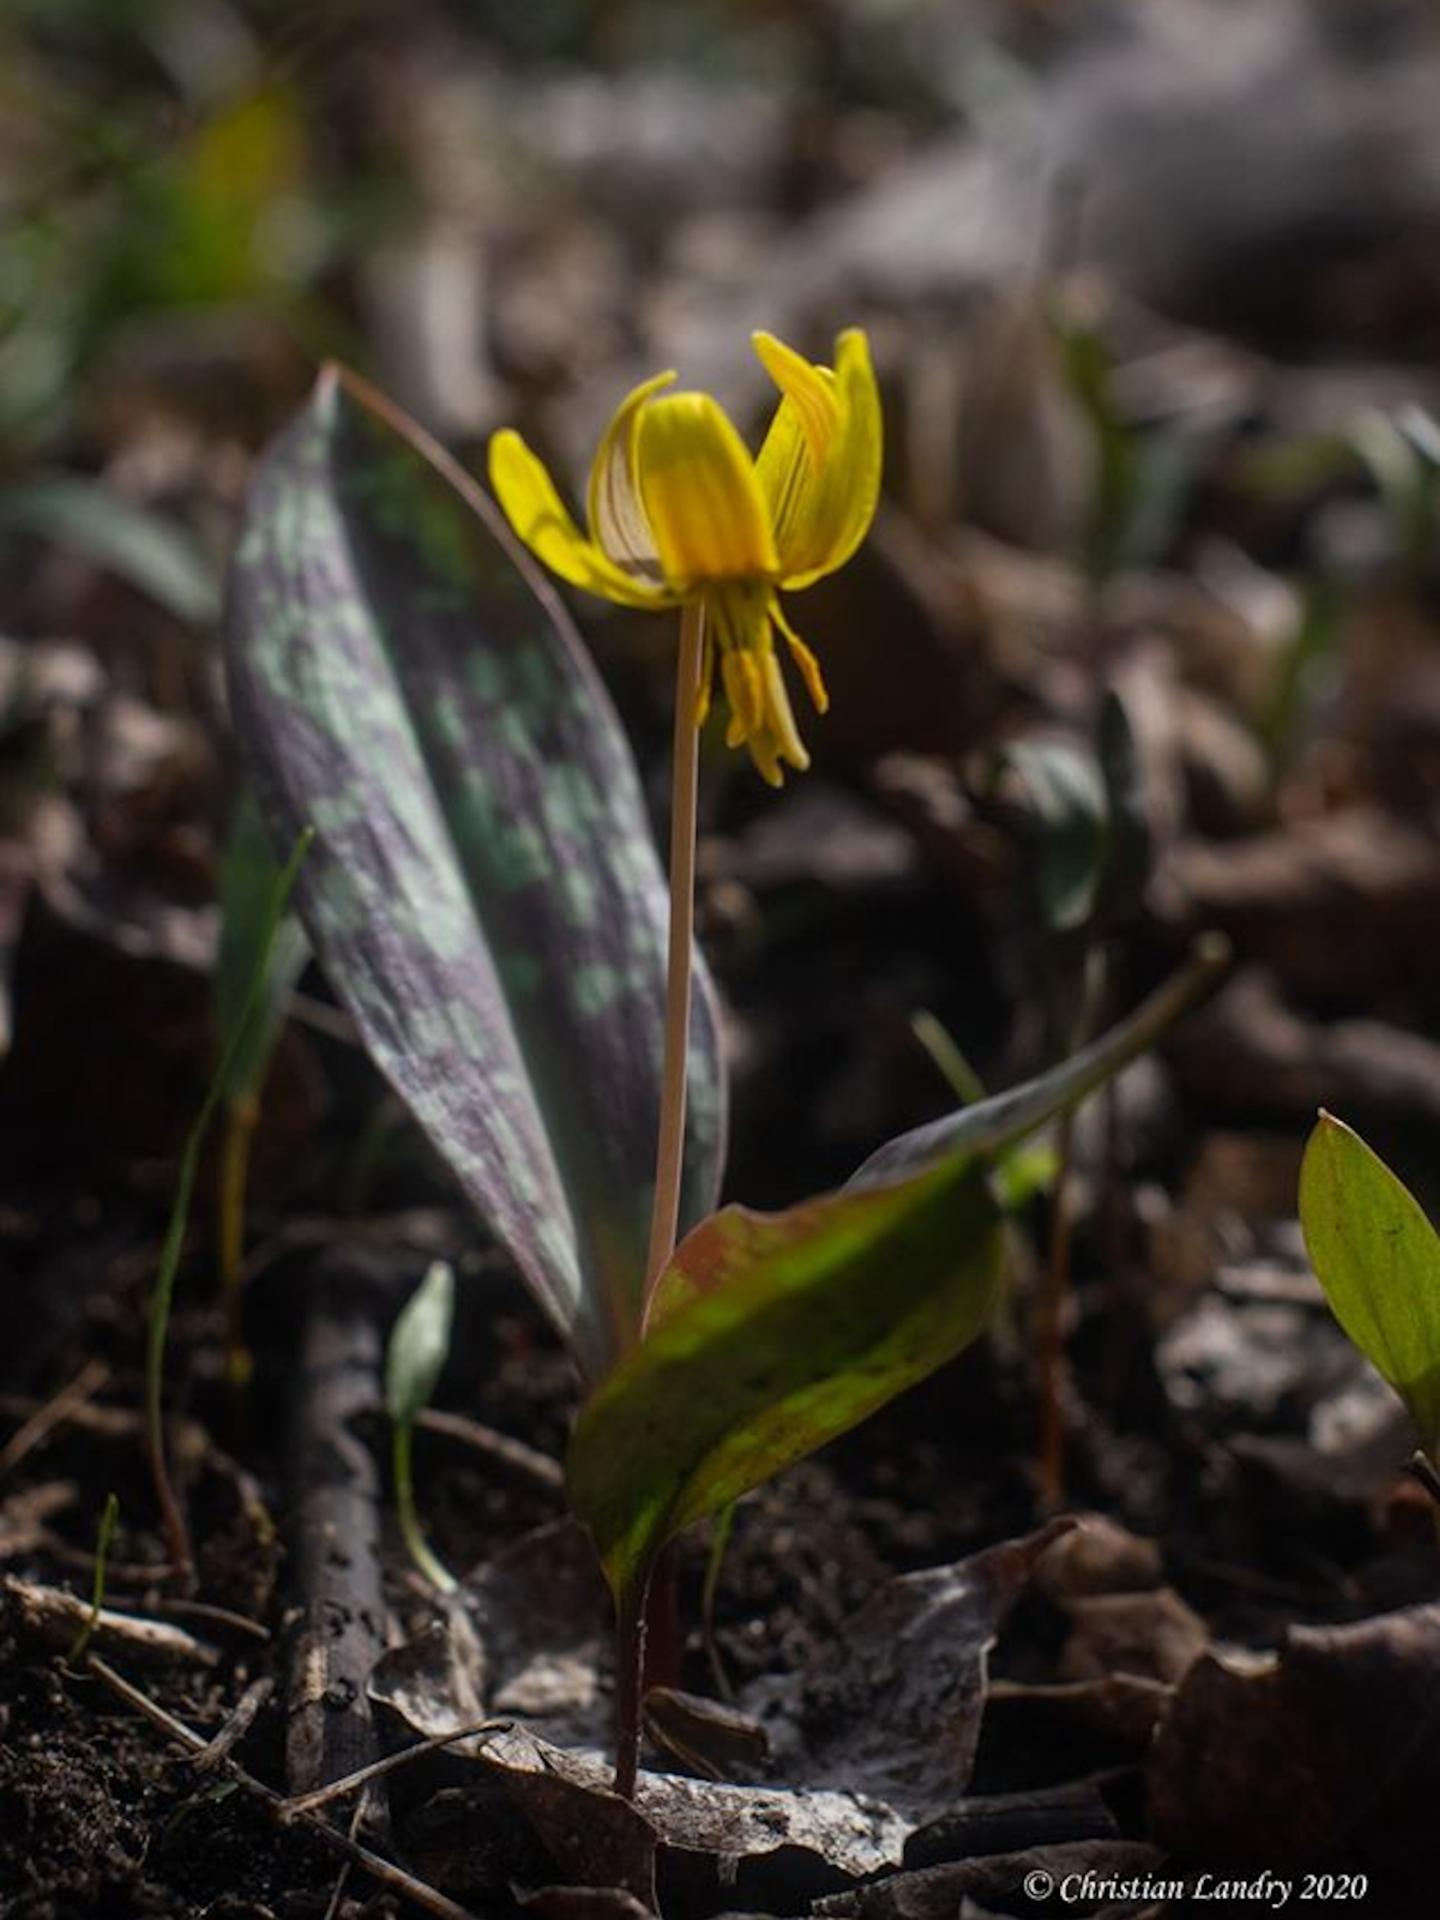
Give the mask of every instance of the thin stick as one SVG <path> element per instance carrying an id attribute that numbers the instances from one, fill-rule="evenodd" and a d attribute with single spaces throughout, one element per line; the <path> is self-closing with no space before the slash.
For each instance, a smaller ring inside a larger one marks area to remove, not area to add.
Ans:
<path id="1" fill-rule="evenodd" d="M 446 1436 L 475 1449 L 545 1492 L 564 1495 L 564 1473 L 560 1463 L 552 1457 L 492 1427 L 446 1410 L 424 1408 L 417 1416 L 415 1423 L 418 1427 Z"/>
<path id="2" fill-rule="evenodd" d="M 34 1412 L 0 1449 L 0 1475 L 12 1469 L 56 1428 L 66 1423 L 73 1413 L 105 1385 L 111 1373 L 110 1364 L 100 1359 L 91 1359 L 74 1379 Z"/>
<path id="3" fill-rule="evenodd" d="M 416 1759 L 464 1739 L 513 1731 L 514 1721 L 487 1718 L 439 1735 L 429 1736 L 311 1792 L 294 1796 L 280 1803 L 277 1809 L 280 1818 L 287 1822 L 304 1814 L 313 1812 Z"/>
<path id="4" fill-rule="evenodd" d="M 686 604 L 682 616 L 674 732 L 669 888 L 670 899 L 663 1078 L 655 1191 L 640 1330 L 643 1337 L 656 1285 L 674 1250 L 678 1230 L 684 1147 L 692 973 L 699 746 L 696 714 L 700 695 L 704 637 L 704 607 L 699 601 Z"/>
<path id="5" fill-rule="evenodd" d="M 229 1757 L 251 1728 L 260 1709 L 274 1692 L 275 1681 L 267 1676 L 259 1678 L 248 1686 L 222 1726 L 200 1752 L 196 1753 L 191 1763 L 197 1772 L 208 1771 Z"/>
<path id="6" fill-rule="evenodd" d="M 353 1871 L 353 1862 L 348 1859 L 341 1864 L 323 1920 L 336 1920 Z M 356 1839 L 366 1811 L 366 1803 L 362 1798 L 353 1810 L 348 1830 L 350 1839 Z"/>
<path id="7" fill-rule="evenodd" d="M 314 1814 L 299 1814 L 296 1820 L 331 1850 L 354 1862 L 385 1887 L 442 1920 L 477 1920 L 475 1916 L 442 1893 L 378 1855 Z M 86 1657 L 86 1670 L 166 1735 L 191 1754 L 205 1751 L 207 1741 L 130 1683 L 95 1654 Z M 284 1798 L 231 1759 L 223 1763 L 231 1779 L 277 1814 L 284 1808 Z"/>

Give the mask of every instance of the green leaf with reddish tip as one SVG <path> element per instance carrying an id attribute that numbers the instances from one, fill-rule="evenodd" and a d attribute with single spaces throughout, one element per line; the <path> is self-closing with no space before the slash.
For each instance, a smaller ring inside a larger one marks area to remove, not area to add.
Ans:
<path id="1" fill-rule="evenodd" d="M 1001 1283 L 1002 1221 L 988 1178 L 995 1158 L 1057 1113 L 1075 1104 L 1163 1034 L 1218 979 L 1228 960 L 1227 944 L 1213 937 L 1200 942 L 1190 962 L 1101 1040 L 1045 1075 L 905 1136 L 873 1156 L 846 1188 L 771 1216 L 729 1206 L 687 1236 L 661 1279 L 645 1340 L 598 1389 L 576 1423 L 567 1464 L 572 1505 L 593 1533 L 617 1598 L 631 1604 L 665 1540 L 843 1432 L 963 1349 L 985 1326 Z"/>
<path id="2" fill-rule="evenodd" d="M 1425 1452 L 1440 1464 L 1440 1237 L 1413 1194 L 1352 1128 L 1323 1112 L 1307 1144 L 1301 1172 L 1299 1210 L 1307 1251 L 1332 1311 L 1347 1335 L 1401 1397 L 1415 1420 Z"/>
<path id="3" fill-rule="evenodd" d="M 665 1276 L 645 1339 L 604 1382 L 582 1412 L 572 1438 L 567 1469 L 572 1506 L 592 1531 L 616 1597 L 634 1596 L 659 1548 L 685 1525 L 715 1511 L 852 1426 L 968 1345 L 989 1317 L 1002 1276 L 1001 1217 L 978 1167 L 947 1165 L 888 1189 L 826 1195 L 772 1216 L 728 1206 L 686 1237 Z"/>
<path id="4" fill-rule="evenodd" d="M 259 469 L 229 581 L 227 645 L 235 722 L 272 839 L 286 844 L 297 822 L 313 822 L 317 839 L 296 897 L 312 945 L 376 1061 L 428 1133 L 591 1377 L 599 1377 L 633 1338 L 643 1281 L 659 1104 L 667 901 L 633 762 L 613 708 L 559 601 L 515 543 L 489 499 L 432 441 L 361 382 L 332 369 Z M 701 968 L 693 1022 L 685 1219 L 692 1222 L 713 1206 L 722 1154 L 724 1091 L 712 997 Z"/>

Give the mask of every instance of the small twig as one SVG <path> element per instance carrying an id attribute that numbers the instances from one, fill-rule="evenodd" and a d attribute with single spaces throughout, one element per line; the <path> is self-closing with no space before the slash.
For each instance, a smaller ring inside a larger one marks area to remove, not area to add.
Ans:
<path id="1" fill-rule="evenodd" d="M 278 1809 L 280 1820 L 287 1822 L 304 1814 L 313 1812 L 426 1754 L 468 1738 L 512 1731 L 513 1721 L 487 1718 L 461 1727 L 445 1734 L 431 1736 L 376 1761 L 309 1793 L 293 1796 L 281 1802 Z"/>
<path id="2" fill-rule="evenodd" d="M 91 1633 L 110 1648 L 122 1648 L 129 1658 L 154 1664 L 177 1664 L 213 1668 L 219 1664 L 220 1652 L 181 1628 L 156 1620 L 102 1608 L 94 1620 Z M 6 1576 L 0 1578 L 0 1593 L 14 1608 L 17 1625 L 26 1635 L 57 1651 L 68 1649 L 91 1616 L 91 1609 L 78 1596 L 61 1589 Z"/>
<path id="3" fill-rule="evenodd" d="M 221 1727 L 204 1748 L 195 1755 L 191 1764 L 197 1772 L 209 1771 L 232 1754 L 234 1749 L 249 1731 L 260 1709 L 274 1692 L 275 1681 L 268 1677 L 260 1677 L 246 1689 Z"/>
<path id="4" fill-rule="evenodd" d="M 270 1630 L 261 1623 L 233 1610 L 211 1603 L 162 1596 L 150 1601 L 150 1610 L 163 1615 L 201 1620 L 231 1629 L 263 1643 L 268 1643 L 272 1637 Z"/>
<path id="5" fill-rule="evenodd" d="M 353 1871 L 354 1862 L 348 1859 L 341 1864 L 323 1920 L 336 1920 Z M 348 1831 L 351 1841 L 356 1839 L 365 1815 L 366 1804 L 363 1798 L 352 1811 Z"/>
<path id="6" fill-rule="evenodd" d="M 109 1363 L 96 1358 L 89 1361 L 75 1378 L 35 1411 L 0 1449 L 0 1476 L 13 1469 L 56 1428 L 65 1424 L 77 1409 L 94 1396 L 109 1380 L 111 1371 Z"/>
<path id="7" fill-rule="evenodd" d="M 379 1752 L 365 1683 L 385 1646 L 378 1465 L 373 1452 L 359 1435 L 381 1408 L 381 1321 L 400 1271 L 411 1277 L 406 1260 L 361 1257 L 360 1249 L 339 1242 L 315 1265 L 306 1296 L 289 1466 L 292 1494 L 288 1529 L 293 1588 L 301 1607 L 288 1650 L 286 1783 L 293 1794 L 313 1790 L 374 1760 Z"/>
<path id="8" fill-rule="evenodd" d="M 296 1821 L 329 1848 L 362 1868 L 383 1886 L 443 1920 L 477 1920 L 477 1916 L 432 1887 L 372 1851 L 316 1815 L 299 1814 Z M 191 1754 L 203 1751 L 209 1743 L 94 1655 L 88 1655 L 85 1668 L 122 1700 Z M 232 1758 L 222 1763 L 235 1783 L 277 1815 L 285 1802 L 279 1793 L 254 1777 Z"/>
<path id="9" fill-rule="evenodd" d="M 560 1463 L 548 1455 L 491 1427 L 457 1414 L 427 1407 L 418 1414 L 416 1424 L 429 1431 L 445 1435 L 486 1454 L 549 1493 L 564 1494 L 564 1474 Z"/>

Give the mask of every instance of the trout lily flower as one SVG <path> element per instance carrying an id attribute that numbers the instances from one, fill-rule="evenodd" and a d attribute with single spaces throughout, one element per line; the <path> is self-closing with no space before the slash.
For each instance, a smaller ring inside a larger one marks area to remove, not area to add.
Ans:
<path id="1" fill-rule="evenodd" d="M 694 721 L 704 724 L 717 668 L 729 711 L 727 745 L 744 745 L 770 785 L 782 784 L 782 762 L 800 770 L 808 766 L 775 645 L 780 635 L 818 712 L 829 702 L 818 661 L 784 616 L 778 594 L 807 587 L 848 561 L 869 528 L 877 503 L 882 455 L 880 404 L 865 334 L 856 328 L 838 337 L 834 369 L 813 364 L 767 332 L 753 335 L 754 349 L 782 396 L 758 455 L 752 457 L 725 411 L 705 392 L 666 392 L 677 376 L 664 372 L 633 389 L 611 420 L 592 463 L 587 490 L 588 533 L 577 527 L 544 466 L 514 431 L 497 432 L 490 445 L 489 470 L 493 490 L 518 536 L 556 575 L 578 587 L 628 608 L 703 608 L 704 650 Z"/>

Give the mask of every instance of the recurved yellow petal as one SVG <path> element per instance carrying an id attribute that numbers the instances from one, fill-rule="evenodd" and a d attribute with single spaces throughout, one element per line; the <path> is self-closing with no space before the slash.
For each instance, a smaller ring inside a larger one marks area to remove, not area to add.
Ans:
<path id="1" fill-rule="evenodd" d="M 705 582 L 774 577 L 778 561 L 768 514 L 751 457 L 723 409 L 707 394 L 685 393 L 652 399 L 640 412 L 636 428 L 636 472 L 641 502 L 655 539 L 661 570 L 670 588 L 683 592 Z"/>
<path id="2" fill-rule="evenodd" d="M 783 586 L 798 590 L 842 565 L 855 551 L 869 527 L 878 499 L 883 453 L 883 437 L 879 397 L 864 331 L 852 328 L 838 338 L 832 393 L 836 412 L 824 459 L 816 461 L 792 364 L 782 363 L 788 384 L 781 383 L 780 372 L 765 359 L 785 394 L 757 461 L 757 472 L 774 524 Z M 811 386 L 803 405 L 816 412 L 815 392 Z M 827 369 L 810 368 L 823 381 Z"/>
<path id="3" fill-rule="evenodd" d="M 768 332 L 758 331 L 751 336 L 755 352 L 783 396 L 790 401 L 814 469 L 821 470 L 828 458 L 838 414 L 834 375 L 830 369 L 813 364 Z"/>
<path id="4" fill-rule="evenodd" d="M 489 450 L 489 476 L 494 494 L 518 536 L 547 567 L 572 584 L 618 604 L 651 609 L 674 604 L 674 596 L 664 588 L 631 577 L 578 528 L 562 502 L 547 470 L 515 431 L 503 430 L 492 437 Z"/>
<path id="5" fill-rule="evenodd" d="M 660 578 L 657 547 L 636 488 L 635 430 L 641 410 L 652 396 L 675 381 L 674 371 L 659 374 L 635 387 L 617 410 L 603 436 L 591 466 L 587 490 L 587 509 L 590 533 L 612 561 L 658 583 Z"/>

